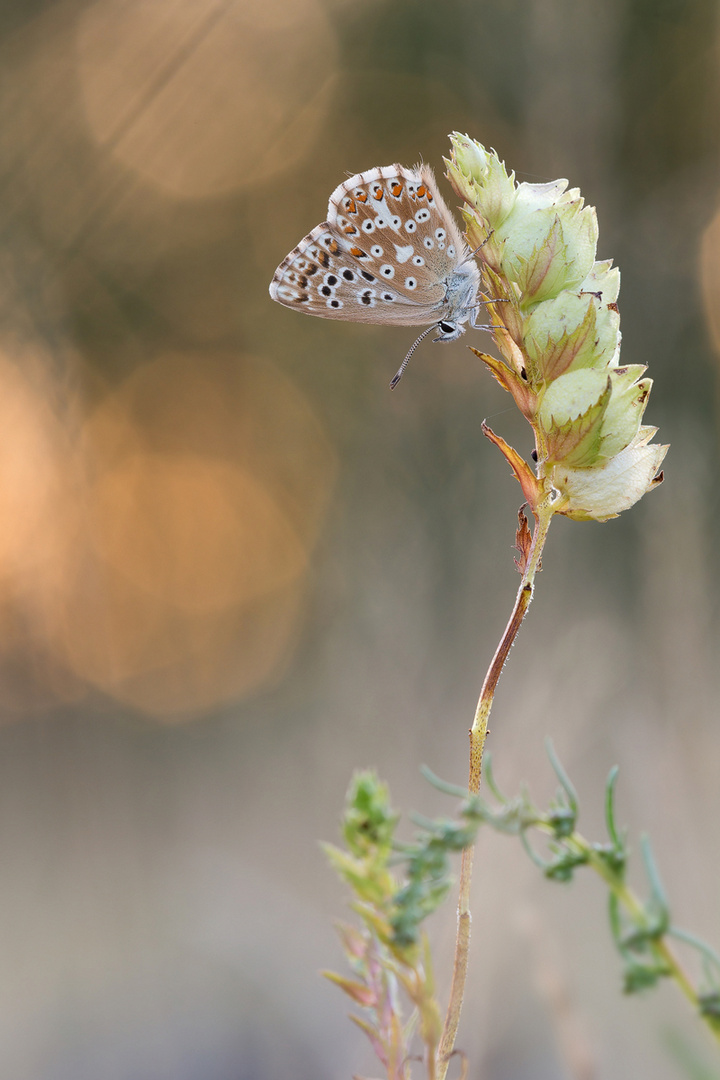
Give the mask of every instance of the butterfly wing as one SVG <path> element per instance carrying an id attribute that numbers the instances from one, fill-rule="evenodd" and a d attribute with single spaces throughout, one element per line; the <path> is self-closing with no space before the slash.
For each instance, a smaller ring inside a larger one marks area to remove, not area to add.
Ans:
<path id="1" fill-rule="evenodd" d="M 438 192 L 430 168 L 423 165 L 410 169 L 394 165 L 361 172 L 338 186 L 330 197 L 327 221 L 313 229 L 278 267 L 270 287 L 270 296 L 282 303 L 325 318 L 404 325 L 424 325 L 443 318 L 448 312 L 448 280 L 471 257 L 450 212 Z"/>

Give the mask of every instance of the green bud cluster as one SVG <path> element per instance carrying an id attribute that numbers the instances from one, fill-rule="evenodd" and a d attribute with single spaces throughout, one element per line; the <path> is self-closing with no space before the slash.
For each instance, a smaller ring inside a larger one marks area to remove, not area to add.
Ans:
<path id="1" fill-rule="evenodd" d="M 422 1043 L 429 1076 L 435 1076 L 435 1060 L 442 1030 L 440 1010 L 436 1000 L 429 946 L 421 924 L 444 900 L 452 880 L 449 857 L 473 843 L 481 820 L 479 800 L 456 788 L 451 791 L 462 799 L 457 819 L 415 820 L 420 829 L 413 843 L 400 843 L 395 836 L 399 818 L 391 806 L 388 788 L 371 770 L 356 773 L 348 792 L 342 826 L 345 848 L 323 845 L 330 863 L 352 891 L 354 912 L 361 918 L 362 927 L 341 923 L 337 929 L 353 974 L 349 977 L 330 972 L 323 973 L 364 1011 L 351 1019 L 366 1033 L 388 1076 L 402 1080 L 409 1076 L 410 1038 L 415 1027 Z M 408 1023 L 403 1017 L 401 989 L 414 1010 Z"/>

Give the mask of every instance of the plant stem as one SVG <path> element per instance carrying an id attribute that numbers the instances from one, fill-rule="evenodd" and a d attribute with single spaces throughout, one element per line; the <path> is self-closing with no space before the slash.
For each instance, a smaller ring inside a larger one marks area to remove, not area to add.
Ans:
<path id="1" fill-rule="evenodd" d="M 475 795 L 479 790 L 482 774 L 482 761 L 490 713 L 497 684 L 508 656 L 533 597 L 535 576 L 540 566 L 541 557 L 554 508 L 542 503 L 537 510 L 532 542 L 512 613 L 485 677 L 470 734 L 469 791 Z M 453 1051 L 461 1013 L 467 972 L 471 926 L 470 895 L 474 847 L 464 848 L 462 855 L 457 918 L 457 929 L 451 991 L 442 1035 L 437 1054 L 438 1080 L 445 1080 L 450 1058 Z"/>
<path id="2" fill-rule="evenodd" d="M 629 914 L 640 924 L 645 916 L 645 908 L 632 889 L 628 887 L 620 875 L 613 871 L 588 841 L 575 831 L 569 839 L 578 851 L 586 855 L 589 864 L 605 882 Z M 661 959 L 667 968 L 669 976 L 675 981 L 695 1010 L 701 1013 L 699 995 L 690 978 L 667 941 L 668 930 L 651 943 L 655 955 Z M 720 1030 L 716 1025 L 708 1021 L 708 1025 L 715 1039 L 720 1043 Z"/>

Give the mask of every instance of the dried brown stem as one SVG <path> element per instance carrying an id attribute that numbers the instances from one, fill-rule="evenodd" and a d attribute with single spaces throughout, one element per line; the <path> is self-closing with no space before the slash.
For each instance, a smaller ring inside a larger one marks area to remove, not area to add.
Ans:
<path id="1" fill-rule="evenodd" d="M 533 597 L 535 576 L 538 569 L 553 510 L 542 506 L 538 508 L 532 542 L 513 610 L 484 680 L 470 734 L 469 790 L 473 793 L 479 792 L 482 774 L 482 762 L 490 712 L 497 684 L 510 651 Z M 442 1035 L 437 1054 L 438 1080 L 445 1080 L 450 1058 L 453 1052 L 462 1008 L 468 963 L 471 926 L 470 895 L 474 849 L 471 845 L 463 850 L 460 876 L 455 953 L 450 997 Z"/>

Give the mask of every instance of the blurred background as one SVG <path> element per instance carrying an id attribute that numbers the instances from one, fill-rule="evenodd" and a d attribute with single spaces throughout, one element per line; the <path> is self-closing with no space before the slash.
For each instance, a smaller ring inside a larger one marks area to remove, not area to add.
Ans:
<path id="1" fill-rule="evenodd" d="M 711 0 L 609 0 L 601 5 L 547 0 L 5 0 L 0 9 L 0 950 L 1 1073 L 16 1080 L 320 1080 L 379 1071 L 340 994 L 316 973 L 343 964 L 331 921 L 344 913 L 345 895 L 325 864 L 317 840 L 332 840 L 352 769 L 375 764 L 403 810 L 437 814 L 451 809 L 418 775 L 421 762 L 458 784 L 467 778 L 467 734 L 483 675 L 518 587 L 511 552 L 521 491 L 479 427 L 483 418 L 526 454 L 531 432 L 465 344 L 489 347 L 482 332 L 447 346 L 423 345 L 395 394 L 387 388 L 414 331 L 313 320 L 271 302 L 266 289 L 277 263 L 325 215 L 329 193 L 349 174 L 380 164 L 430 162 L 440 177 L 453 128 L 493 146 L 523 181 L 567 177 L 599 211 L 599 255 L 622 267 L 623 361 L 648 364 L 656 383 L 646 416 L 670 444 L 665 485 L 620 519 L 603 525 L 557 521 L 549 537 L 539 591 L 496 698 L 490 741 L 498 783 L 512 794 L 525 779 L 541 804 L 555 789 L 542 741 L 549 734 L 580 792 L 582 831 L 601 840 L 603 778 L 619 763 L 618 812 L 634 838 L 648 829 L 677 923 L 720 945 L 720 762 L 716 465 L 720 339 L 720 24 Z M 672 985 L 644 998 L 623 998 L 600 882 L 581 875 L 571 888 L 545 883 L 514 840 L 483 833 L 477 858 L 470 984 L 459 1042 L 482 1080 L 608 1080 L 720 1075 L 711 1042 Z M 454 933 L 454 900 L 432 923 L 440 996 L 446 997 Z"/>

